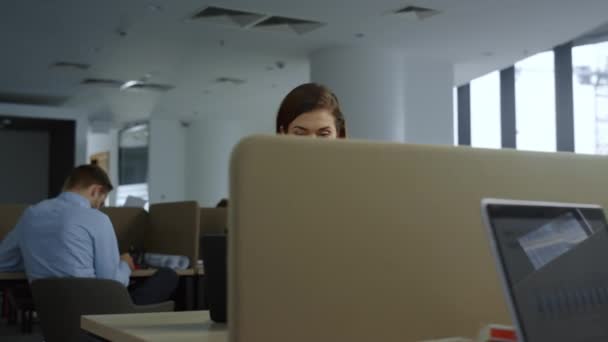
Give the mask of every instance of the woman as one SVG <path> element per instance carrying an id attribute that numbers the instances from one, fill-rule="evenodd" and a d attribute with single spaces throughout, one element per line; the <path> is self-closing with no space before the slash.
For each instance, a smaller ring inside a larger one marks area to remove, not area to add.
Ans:
<path id="1" fill-rule="evenodd" d="M 276 133 L 281 134 L 326 138 L 346 138 L 346 127 L 345 120 L 341 111 L 337 97 L 327 87 L 314 83 L 307 83 L 299 86 L 291 91 L 285 98 L 282 103 L 278 112 L 276 123 Z"/>

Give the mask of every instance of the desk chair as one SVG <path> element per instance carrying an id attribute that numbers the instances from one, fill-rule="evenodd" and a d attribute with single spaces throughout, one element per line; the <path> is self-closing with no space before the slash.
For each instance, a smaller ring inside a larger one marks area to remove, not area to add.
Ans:
<path id="1" fill-rule="evenodd" d="M 46 279 L 34 281 L 31 285 L 34 301 L 40 320 L 42 331 L 46 342 L 64 342 L 81 341 L 84 336 L 80 328 L 80 316 L 85 315 L 116 314 L 134 313 L 165 312 L 174 311 L 174 302 L 165 302 L 160 304 L 145 306 L 137 306 L 133 304 L 126 288 L 119 283 L 111 280 L 76 278 L 58 278 L 56 279 Z"/>

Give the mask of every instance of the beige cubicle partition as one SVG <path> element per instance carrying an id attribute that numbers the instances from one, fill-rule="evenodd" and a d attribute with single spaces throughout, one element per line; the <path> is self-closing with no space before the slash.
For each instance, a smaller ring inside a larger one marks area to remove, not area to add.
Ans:
<path id="1" fill-rule="evenodd" d="M 197 202 L 193 201 L 187 202 L 155 204 L 150 206 L 150 225 L 146 231 L 144 239 L 144 247 L 146 251 L 158 253 L 180 255 L 186 256 L 190 259 L 191 267 L 195 266 L 199 256 L 200 222 L 200 209 Z"/>
<path id="2" fill-rule="evenodd" d="M 228 214 L 226 208 L 200 208 L 200 232 L 201 236 L 208 234 L 224 234 L 228 226 Z"/>
<path id="3" fill-rule="evenodd" d="M 592 203 L 608 207 L 608 158 L 560 153 L 542 153 L 375 143 L 351 141 L 326 142 L 315 139 L 256 137 L 243 141 L 234 152 L 231 168 L 230 257 L 230 307 L 231 341 L 265 342 L 344 341 L 414 341 L 451 336 L 474 336 L 480 327 L 489 323 L 511 323 L 496 267 L 480 215 L 480 202 L 483 197 Z"/>
<path id="4" fill-rule="evenodd" d="M 120 252 L 125 253 L 129 252 L 129 248 L 132 246 L 140 251 L 144 246 L 144 237 L 150 225 L 150 219 L 148 214 L 144 209 L 138 208 L 114 207 L 102 208 L 102 211 L 111 219 L 116 234 Z"/>
<path id="5" fill-rule="evenodd" d="M 0 241 L 7 235 L 10 230 L 15 226 L 23 212 L 28 206 L 23 204 L 2 204 L 0 207 Z"/>

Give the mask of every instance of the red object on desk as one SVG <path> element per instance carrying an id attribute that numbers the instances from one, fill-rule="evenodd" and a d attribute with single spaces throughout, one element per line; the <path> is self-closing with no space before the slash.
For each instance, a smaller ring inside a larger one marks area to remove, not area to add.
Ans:
<path id="1" fill-rule="evenodd" d="M 502 327 L 490 326 L 487 341 L 494 342 L 516 342 L 517 340 L 516 331 L 512 328 Z"/>

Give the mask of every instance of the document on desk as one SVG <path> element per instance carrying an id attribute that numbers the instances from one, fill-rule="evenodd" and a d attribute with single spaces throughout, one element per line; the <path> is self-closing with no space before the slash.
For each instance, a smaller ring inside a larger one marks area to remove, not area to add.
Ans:
<path id="1" fill-rule="evenodd" d="M 141 198 L 129 195 L 127 197 L 123 206 L 125 207 L 138 208 L 144 208 L 147 203 L 147 201 Z"/>

